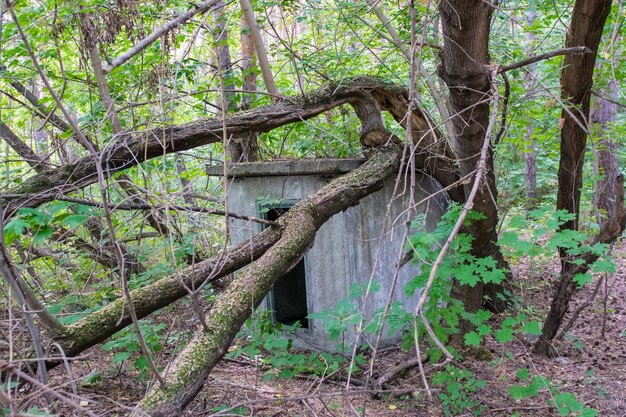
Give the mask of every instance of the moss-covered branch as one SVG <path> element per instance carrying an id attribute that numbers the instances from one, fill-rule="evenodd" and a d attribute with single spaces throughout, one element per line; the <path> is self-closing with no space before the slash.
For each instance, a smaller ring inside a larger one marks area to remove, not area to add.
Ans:
<path id="1" fill-rule="evenodd" d="M 223 134 L 223 127 L 221 118 L 212 118 L 181 125 L 160 127 L 142 131 L 124 132 L 117 134 L 103 150 L 94 158 L 87 156 L 56 169 L 51 169 L 26 179 L 23 183 L 5 193 L 3 200 L 7 215 L 11 216 L 19 207 L 35 207 L 97 182 L 96 164 L 101 163 L 105 177 L 168 153 L 178 152 L 221 141 Z M 255 132 L 267 132 L 284 125 L 309 119 L 335 107 L 348 103 L 356 108 L 366 100 L 376 100 L 378 109 L 391 112 L 396 119 L 402 119 L 406 113 L 408 92 L 403 87 L 386 83 L 375 77 L 359 77 L 326 87 L 312 93 L 287 99 L 269 106 L 233 114 L 226 121 L 226 128 L 229 136 L 237 137 Z M 414 111 L 413 124 L 414 138 L 423 138 L 420 148 L 425 152 L 417 158 L 423 161 L 424 169 L 445 187 L 457 179 L 456 170 L 450 158 L 451 153 L 445 141 L 441 141 L 439 133 L 421 110 L 417 107 Z"/>
<path id="2" fill-rule="evenodd" d="M 138 318 L 142 318 L 158 310 L 189 294 L 187 288 L 196 289 L 204 282 L 218 279 L 239 269 L 258 258 L 280 238 L 280 231 L 274 227 L 267 229 L 249 241 L 227 251 L 223 254 L 186 268 L 176 274 L 131 292 L 131 296 Z M 67 356 L 74 356 L 91 347 L 105 340 L 115 333 L 130 324 L 131 320 L 125 299 L 120 298 L 101 309 L 92 313 L 75 323 L 60 330 L 53 338 L 64 350 Z M 51 366 L 58 364 L 50 361 Z"/>

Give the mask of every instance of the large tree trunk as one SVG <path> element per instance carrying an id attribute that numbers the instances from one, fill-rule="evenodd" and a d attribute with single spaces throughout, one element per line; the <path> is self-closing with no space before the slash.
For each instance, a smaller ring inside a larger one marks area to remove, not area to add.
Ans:
<path id="1" fill-rule="evenodd" d="M 356 203 L 360 199 L 382 187 L 383 181 L 399 167 L 402 151 L 401 146 L 394 145 L 378 149 L 364 165 L 352 172 L 333 181 L 312 195 L 299 202 L 278 220 L 281 231 L 281 238 L 263 256 L 235 278 L 226 291 L 216 302 L 206 319 L 207 328 L 198 332 L 174 362 L 168 373 L 165 386 L 154 386 L 137 407 L 133 416 L 149 415 L 155 417 L 177 416 L 193 399 L 202 387 L 211 370 L 226 352 L 232 340 L 247 318 L 261 302 L 276 280 L 298 263 L 314 240 L 316 232 L 330 217 Z"/>
<path id="2" fill-rule="evenodd" d="M 576 0 L 566 42 L 566 47 L 587 46 L 593 53 L 565 56 L 561 78 L 561 93 L 563 102 L 569 106 L 562 111 L 561 149 L 558 176 L 557 209 L 567 210 L 575 215 L 575 219 L 562 224 L 562 229 L 578 230 L 582 173 L 587 134 L 586 129 L 589 112 L 592 80 L 596 57 L 604 25 L 611 7 L 611 0 Z M 565 315 L 575 287 L 572 271 L 578 271 L 581 266 L 569 261 L 566 251 L 561 250 L 562 266 L 560 280 L 539 340 L 535 346 L 535 352 L 546 355 L 550 352 L 550 341 L 555 337 Z M 619 219 L 614 221 L 619 224 Z"/>
<path id="3" fill-rule="evenodd" d="M 442 0 L 439 5 L 444 36 L 444 43 L 440 75 L 448 86 L 452 111 L 454 150 L 459 162 L 461 177 L 472 174 L 475 170 L 479 160 L 489 118 L 490 81 L 486 67 L 490 62 L 488 51 L 490 26 L 493 7 L 490 3 L 477 0 L 466 0 L 460 1 Z M 497 192 L 493 167 L 493 152 L 490 148 L 487 158 L 485 174 L 482 185 L 475 197 L 473 209 L 484 216 L 483 220 L 474 221 L 466 229 L 473 237 L 472 254 L 477 257 L 493 256 L 504 267 L 505 263 L 495 242 L 497 238 L 496 227 L 498 222 L 497 203 Z M 479 283 L 473 287 L 458 284 L 455 291 L 458 298 L 462 300 L 467 311 L 474 312 L 480 308 L 483 302 L 483 284 Z M 505 304 L 502 298 L 502 286 L 490 286 L 486 293 L 492 307 L 497 310 L 505 309 Z M 465 185 L 465 196 L 469 193 L 472 184 Z"/>

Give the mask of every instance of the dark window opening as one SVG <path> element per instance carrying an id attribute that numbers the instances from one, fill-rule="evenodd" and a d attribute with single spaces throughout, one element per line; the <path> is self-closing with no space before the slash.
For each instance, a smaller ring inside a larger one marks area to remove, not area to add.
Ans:
<path id="1" fill-rule="evenodd" d="M 274 311 L 274 318 L 275 322 L 287 325 L 292 325 L 299 321 L 302 328 L 309 328 L 307 303 L 306 280 L 304 258 L 302 258 L 295 267 L 278 279 L 274 285 L 270 299 L 273 300 L 271 307 Z M 283 214 L 289 210 L 291 206 L 285 207 L 278 206 L 269 208 L 265 213 L 265 218 L 271 221 L 275 221 Z"/>

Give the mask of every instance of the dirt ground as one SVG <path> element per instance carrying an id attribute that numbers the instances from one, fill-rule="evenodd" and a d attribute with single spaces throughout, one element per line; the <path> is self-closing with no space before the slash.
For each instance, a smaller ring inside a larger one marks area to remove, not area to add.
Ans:
<path id="1" fill-rule="evenodd" d="M 602 277 L 596 276 L 593 283 L 576 293 L 566 320 L 566 324 L 578 308 L 587 305 L 565 338 L 555 344 L 560 356 L 553 358 L 539 357 L 531 353 L 532 341 L 519 339 L 503 344 L 488 339 L 486 345 L 492 356 L 491 360 L 469 360 L 461 365 L 475 374 L 477 379 L 486 380 L 486 386 L 470 396 L 473 406 L 447 415 L 472 416 L 480 407 L 484 416 L 558 416 L 552 397 L 559 392 L 571 392 L 587 407 L 597 410 L 599 416 L 626 416 L 626 244 L 623 240 L 613 251 L 619 270 L 600 284 L 595 298 L 591 300 L 597 283 Z M 357 386 L 346 387 L 346 382 L 303 375 L 288 379 L 263 381 L 265 370 L 250 360 L 223 360 L 212 372 L 205 387 L 185 412 L 185 416 L 240 415 L 270 417 L 287 416 L 327 417 L 350 416 L 446 416 L 439 389 L 431 384 L 433 402 L 429 401 L 416 366 L 393 378 L 386 387 L 391 392 L 374 395 Z M 72 368 L 72 378 L 78 382 L 77 387 L 82 405 L 99 415 L 107 416 L 126 415 L 130 409 L 144 394 L 147 384 L 137 381 L 136 372 L 116 369 L 110 364 L 111 354 L 95 347 L 85 354 L 85 360 L 76 362 Z M 517 281 L 517 296 L 524 301 L 522 312 L 538 320 L 543 319 L 556 282 L 558 263 L 553 260 L 542 265 L 516 264 L 513 271 Z M 510 386 L 522 383 L 516 374 L 521 368 L 528 368 L 531 378 L 537 374 L 550 381 L 553 391 L 543 388 L 537 397 L 515 401 L 508 392 Z M 379 354 L 373 372 L 380 375 L 390 368 L 411 359 L 415 352 L 392 347 Z M 51 386 L 72 394 L 71 384 L 66 371 L 59 367 L 52 372 Z M 193 326 L 191 316 L 186 323 L 175 319 L 180 307 L 161 313 L 159 319 L 189 329 Z M 100 371 L 103 377 L 100 381 L 87 385 L 79 381 L 95 371 Z M 425 364 L 425 372 L 430 375 L 444 368 Z M 62 415 L 79 415 L 62 405 L 57 411 Z M 36 390 L 30 393 L 32 404 L 42 403 Z M 492 319 L 494 327 L 502 317 Z M 28 399 L 29 392 L 24 392 L 22 398 Z"/>

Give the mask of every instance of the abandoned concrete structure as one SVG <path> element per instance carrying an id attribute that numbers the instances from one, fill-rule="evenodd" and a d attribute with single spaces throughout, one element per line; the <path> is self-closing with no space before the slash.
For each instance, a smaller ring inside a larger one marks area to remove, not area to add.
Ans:
<path id="1" fill-rule="evenodd" d="M 301 325 L 294 342 L 297 346 L 330 350 L 336 349 L 338 341 L 330 339 L 320 320 L 306 316 L 335 306 L 340 300 L 349 298 L 353 285 L 366 286 L 372 276 L 380 289 L 366 299 L 359 297 L 358 303 L 364 318 L 369 321 L 378 309 L 384 308 L 391 294 L 392 300 L 401 302 L 407 311 L 412 311 L 420 294 L 407 299 L 403 286 L 419 272 L 419 266 L 409 262 L 400 269 L 395 289 L 392 284 L 400 252 L 404 251 L 402 240 L 406 227 L 406 211 L 408 204 L 408 184 L 390 178 L 382 189 L 361 200 L 359 204 L 335 215 L 318 232 L 314 244 L 295 268 L 279 279 L 261 306 L 269 310 L 273 321 L 289 325 L 299 321 Z M 331 179 L 354 169 L 362 163 L 363 159 L 302 159 L 234 164 L 229 171 L 229 211 L 274 220 L 299 200 L 316 191 Z M 423 202 L 417 206 L 415 212 L 425 219 L 424 228 L 432 231 L 448 204 L 447 195 L 436 180 L 428 176 L 418 174 L 414 202 Z M 234 219 L 230 221 L 232 244 L 239 244 L 261 231 L 263 224 Z M 342 336 L 341 341 L 348 346 L 356 337 L 355 325 Z M 223 166 L 207 166 L 207 174 L 220 177 L 223 173 Z M 383 339 L 394 336 L 384 334 Z"/>

